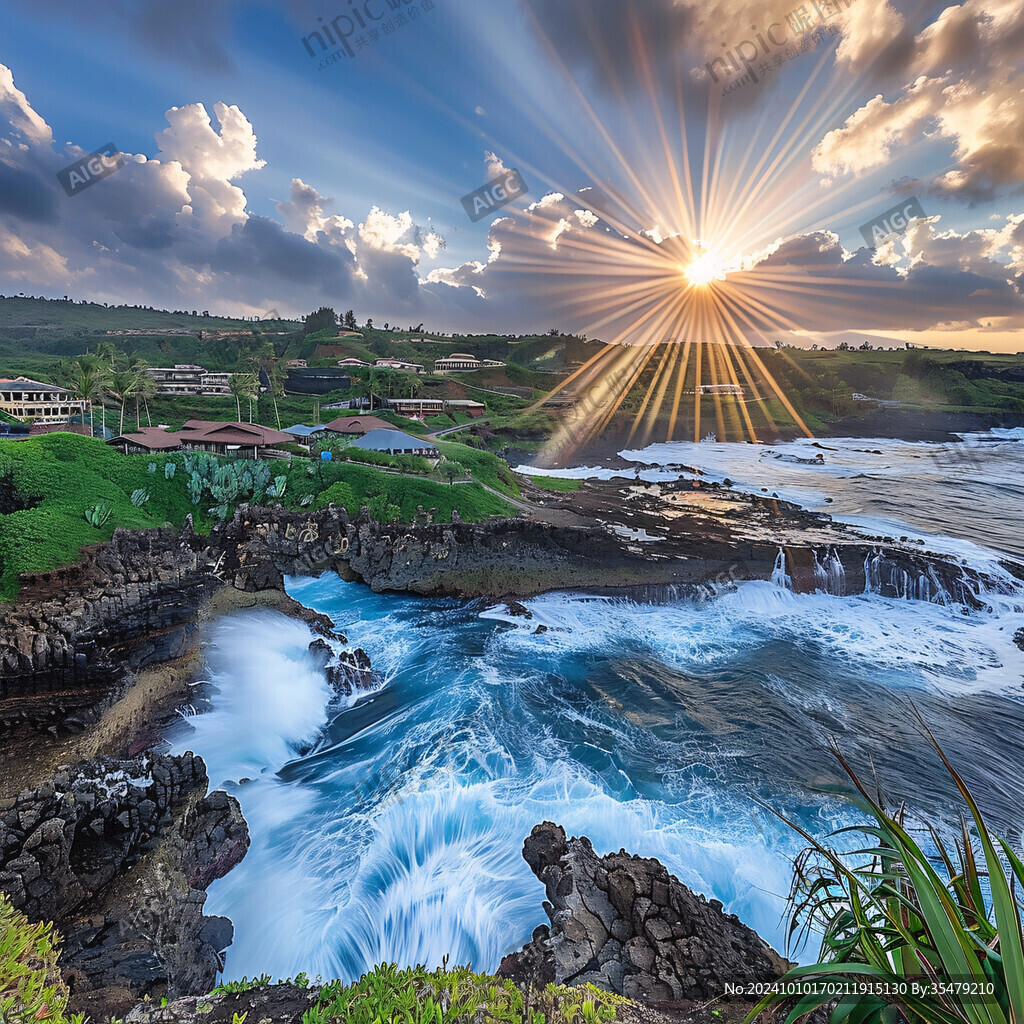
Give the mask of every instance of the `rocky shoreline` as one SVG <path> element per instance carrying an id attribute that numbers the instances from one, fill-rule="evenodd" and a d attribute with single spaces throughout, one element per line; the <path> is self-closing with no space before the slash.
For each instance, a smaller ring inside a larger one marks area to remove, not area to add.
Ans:
<path id="1" fill-rule="evenodd" d="M 204 916 L 205 888 L 243 858 L 249 837 L 236 800 L 221 792 L 210 793 L 202 759 L 151 752 L 200 671 L 203 624 L 236 609 L 268 604 L 305 620 L 321 638 L 313 643 L 334 686 L 342 692 L 365 686 L 373 669 L 363 652 L 349 648 L 327 620 L 287 598 L 284 577 L 332 571 L 381 591 L 484 597 L 509 601 L 554 589 L 629 590 L 647 600 L 770 576 L 782 565 L 796 591 L 840 583 L 847 593 L 862 592 L 867 584 L 893 596 L 907 596 L 908 580 L 920 580 L 954 600 L 977 604 L 984 580 L 957 563 L 895 540 L 868 540 L 796 507 L 721 491 L 693 493 L 615 484 L 583 502 L 594 525 L 566 525 L 534 518 L 386 526 L 334 507 L 310 514 L 244 506 L 206 537 L 191 530 L 118 531 L 110 543 L 85 550 L 81 564 L 24 580 L 18 606 L 0 614 L 0 748 L 10 769 L 0 779 L 0 890 L 33 920 L 53 920 L 66 938 L 64 964 L 75 1006 L 99 1020 L 122 1016 L 143 997 L 170 999 L 210 991 L 231 936 L 231 922 Z M 548 889 L 549 926 L 502 969 L 532 983 L 586 979 L 648 1003 L 703 999 L 721 992 L 724 978 L 777 976 L 786 964 L 740 923 L 682 888 L 658 863 L 621 854 L 599 859 L 584 839 L 568 840 L 558 827 L 546 823 L 529 838 L 524 856 Z M 660 518 L 667 501 L 673 513 L 657 544 L 637 539 Z M 629 512 L 613 523 L 602 517 L 627 499 Z"/>

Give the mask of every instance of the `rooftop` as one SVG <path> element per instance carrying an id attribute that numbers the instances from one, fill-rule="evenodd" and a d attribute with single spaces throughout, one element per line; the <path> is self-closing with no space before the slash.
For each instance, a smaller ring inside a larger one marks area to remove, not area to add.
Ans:
<path id="1" fill-rule="evenodd" d="M 36 381 L 23 377 L 16 378 L 0 378 L 0 390 L 13 392 L 22 391 L 27 391 L 66 392 L 68 389 Z"/>
<path id="2" fill-rule="evenodd" d="M 377 429 L 386 430 L 394 429 L 391 423 L 373 416 L 349 416 L 336 419 L 326 425 L 326 430 L 333 433 L 344 434 L 365 434 Z"/>
<path id="3" fill-rule="evenodd" d="M 394 429 L 374 429 L 352 444 L 356 447 L 373 451 L 411 450 L 430 449 L 437 451 L 436 446 L 425 440 Z"/>

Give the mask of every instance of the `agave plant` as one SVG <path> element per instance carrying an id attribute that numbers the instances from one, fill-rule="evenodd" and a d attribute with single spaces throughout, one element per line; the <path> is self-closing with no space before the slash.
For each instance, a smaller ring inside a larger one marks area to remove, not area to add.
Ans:
<path id="1" fill-rule="evenodd" d="M 151 474 L 155 474 L 157 469 L 156 463 L 151 462 L 148 466 L 148 472 Z"/>
<path id="2" fill-rule="evenodd" d="M 139 488 L 134 490 L 130 497 L 131 503 L 137 508 L 141 509 L 151 498 L 149 491 L 144 488 Z"/>
<path id="3" fill-rule="evenodd" d="M 91 508 L 85 510 L 84 515 L 86 521 L 96 529 L 102 528 L 110 519 L 113 511 L 112 506 L 102 503 L 98 503 Z"/>
<path id="4" fill-rule="evenodd" d="M 174 478 L 176 470 L 176 464 L 173 462 L 166 462 L 164 468 L 165 480 L 171 480 Z"/>
<path id="5" fill-rule="evenodd" d="M 843 856 L 789 822 L 811 844 L 798 859 L 790 901 L 791 937 L 813 928 L 823 933 L 818 963 L 793 969 L 781 981 L 797 983 L 809 994 L 816 983 L 826 991 L 802 996 L 780 1020 L 792 1024 L 835 999 L 828 989 L 839 981 L 850 990 L 831 1011 L 830 1024 L 894 1024 L 902 1020 L 923 1024 L 1022 1024 L 1024 1020 L 1024 937 L 1016 886 L 1024 886 L 1024 865 L 1004 839 L 993 839 L 969 790 L 922 721 L 923 728 L 959 790 L 970 816 L 963 816 L 953 850 L 932 825 L 925 828 L 931 850 L 926 850 L 907 829 L 905 808 L 890 813 L 881 798 L 872 796 L 836 748 L 833 752 L 857 789 L 852 801 L 868 815 L 871 823 L 839 831 L 866 836 L 866 845 Z M 767 995 L 747 1019 L 752 1022 L 762 1011 L 792 1002 L 792 995 Z"/>
<path id="6" fill-rule="evenodd" d="M 276 497 L 283 498 L 287 488 L 287 477 L 282 475 L 274 478 L 274 492 Z"/>

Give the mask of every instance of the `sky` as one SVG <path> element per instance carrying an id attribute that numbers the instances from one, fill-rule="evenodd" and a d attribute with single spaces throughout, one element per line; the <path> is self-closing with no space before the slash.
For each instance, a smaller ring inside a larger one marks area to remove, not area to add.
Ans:
<path id="1" fill-rule="evenodd" d="M 447 332 L 530 333 L 556 328 L 627 345 L 696 336 L 769 343 L 920 345 L 1024 352 L 1024 5 L 1017 0 L 968 0 L 960 5 L 862 0 L 385 0 L 0 0 L 0 291 L 246 316 L 300 316 L 324 304 L 385 324 Z M 111 142 L 124 157 L 123 167 L 68 196 L 56 174 Z M 473 222 L 461 199 L 516 169 L 528 189 Z M 922 216 L 890 219 L 873 234 L 869 224 L 914 199 Z"/>

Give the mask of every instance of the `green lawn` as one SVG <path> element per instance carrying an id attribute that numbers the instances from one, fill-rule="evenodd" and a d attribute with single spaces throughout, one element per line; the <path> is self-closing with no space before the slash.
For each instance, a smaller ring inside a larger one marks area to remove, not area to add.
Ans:
<path id="1" fill-rule="evenodd" d="M 555 492 L 575 492 L 579 490 L 580 484 L 579 480 L 557 478 L 553 477 L 531 476 L 529 478 L 534 485 L 544 490 Z"/>
<path id="2" fill-rule="evenodd" d="M 19 442 L 0 441 L 0 601 L 17 597 L 19 573 L 47 571 L 79 561 L 81 547 L 110 539 L 115 528 L 180 527 L 191 512 L 198 531 L 209 531 L 215 503 L 207 494 L 194 504 L 189 495 L 184 454 L 127 456 L 95 439 L 57 432 Z M 287 482 L 283 497 L 270 499 L 292 509 L 321 508 L 334 501 L 355 515 L 367 504 L 378 518 L 412 523 L 419 505 L 446 521 L 456 509 L 465 522 L 516 514 L 513 507 L 475 482 L 451 484 L 435 479 L 400 476 L 368 465 L 344 462 L 326 463 L 297 457 L 290 462 L 270 461 L 272 477 L 284 476 Z M 458 444 L 443 444 L 446 456 L 472 478 L 511 495 L 519 494 L 512 474 L 495 456 Z M 98 506 L 111 514 L 98 528 L 86 520 L 86 513 Z M 141 508 L 132 504 L 132 494 L 142 488 L 149 496 Z M 166 479 L 164 466 L 169 462 L 176 466 L 173 478 Z"/>

